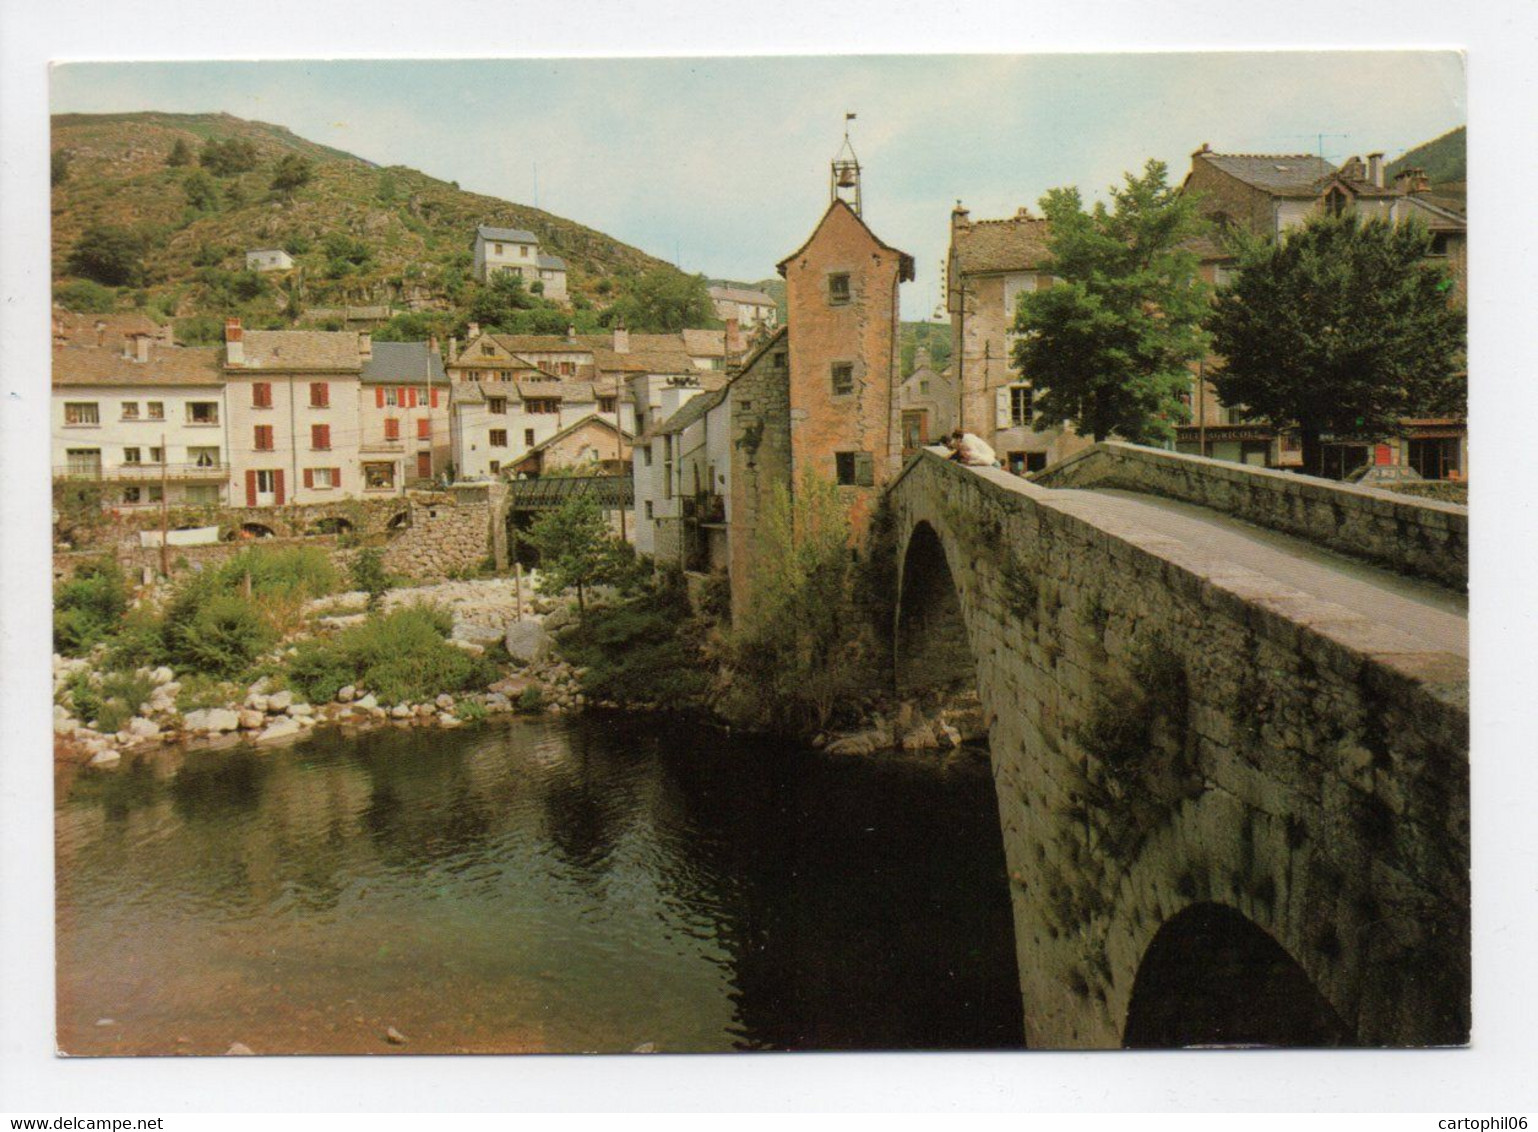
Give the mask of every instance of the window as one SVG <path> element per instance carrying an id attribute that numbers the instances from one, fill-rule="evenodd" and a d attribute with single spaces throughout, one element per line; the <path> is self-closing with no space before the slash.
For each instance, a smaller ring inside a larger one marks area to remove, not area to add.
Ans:
<path id="1" fill-rule="evenodd" d="M 482 343 L 481 348 L 482 355 L 489 357 L 495 355 L 495 347 L 490 343 Z"/>
<path id="2" fill-rule="evenodd" d="M 186 486 L 185 493 L 185 500 L 188 505 L 201 506 L 214 506 L 220 503 L 219 486 L 214 484 L 194 484 Z"/>
<path id="3" fill-rule="evenodd" d="M 100 424 L 98 404 L 94 402 L 66 402 L 64 407 L 65 413 L 65 425 L 87 426 Z"/>
<path id="4" fill-rule="evenodd" d="M 1025 453 L 1025 472 L 1031 473 L 1043 470 L 1047 467 L 1047 453 L 1041 452 Z"/>
<path id="5" fill-rule="evenodd" d="M 673 469 L 672 436 L 668 435 L 662 438 L 664 447 L 663 484 L 663 498 L 673 498 Z"/>
<path id="6" fill-rule="evenodd" d="M 651 446 L 648 445 L 642 448 L 643 460 L 643 466 L 650 467 L 653 465 L 653 455 Z"/>
<path id="7" fill-rule="evenodd" d="M 83 474 L 92 475 L 99 474 L 101 467 L 101 456 L 100 449 L 93 448 L 89 449 L 72 448 L 66 450 L 67 466 L 69 472 L 76 475 Z"/>
<path id="8" fill-rule="evenodd" d="M 494 253 L 498 255 L 503 254 L 504 250 L 503 244 L 499 243 L 494 243 Z"/>
<path id="9" fill-rule="evenodd" d="M 1031 420 L 1032 389 L 1026 385 L 1015 385 L 1010 388 L 1010 415 L 1011 427 L 1029 427 Z"/>
<path id="10" fill-rule="evenodd" d="M 536 444 L 535 437 L 535 431 L 532 429 L 524 429 L 524 443 L 525 447 L 532 447 Z"/>
<path id="11" fill-rule="evenodd" d="M 417 438 L 420 440 L 430 440 L 432 435 L 430 418 L 422 418 L 417 420 Z"/>
<path id="12" fill-rule="evenodd" d="M 401 401 L 399 388 L 391 386 L 384 389 L 384 405 L 392 407 L 399 407 Z"/>
<path id="13" fill-rule="evenodd" d="M 525 402 L 525 411 L 532 414 L 555 414 L 559 412 L 560 404 L 559 400 L 553 399 L 532 399 Z"/>
<path id="14" fill-rule="evenodd" d="M 647 500 L 645 503 L 645 517 L 649 520 L 654 519 L 654 506 L 653 501 Z"/>
<path id="15" fill-rule="evenodd" d="M 418 388 L 416 392 L 416 404 L 425 407 L 429 407 L 430 395 L 430 389 L 426 386 Z"/>
<path id="16" fill-rule="evenodd" d="M 398 441 L 400 438 L 400 422 L 399 418 L 387 418 L 384 422 L 384 439 L 387 441 Z"/>
<path id="17" fill-rule="evenodd" d="M 362 465 L 365 487 L 369 490 L 380 490 L 393 489 L 395 481 L 395 466 L 393 462 L 369 462 Z"/>
<path id="18" fill-rule="evenodd" d="M 831 372 L 832 391 L 834 395 L 844 395 L 851 394 L 854 390 L 853 364 L 845 362 L 832 363 Z"/>
<path id="19" fill-rule="evenodd" d="M 491 447 L 499 448 L 503 448 L 507 447 L 507 429 L 493 429 L 489 431 L 489 443 Z"/>
<path id="20" fill-rule="evenodd" d="M 123 504 L 136 504 L 141 502 L 141 489 L 137 486 L 128 486 L 123 489 L 122 500 Z"/>
<path id="21" fill-rule="evenodd" d="M 843 486 L 872 486 L 874 482 L 874 473 L 873 458 L 871 452 L 837 452 L 835 456 L 836 483 Z"/>
<path id="22" fill-rule="evenodd" d="M 604 413 L 614 413 L 616 406 L 616 398 L 612 396 L 599 396 L 598 403 L 599 412 Z"/>
<path id="23" fill-rule="evenodd" d="M 1429 256 L 1444 257 L 1448 255 L 1448 235 L 1445 231 L 1432 234 Z"/>
<path id="24" fill-rule="evenodd" d="M 335 473 L 338 469 L 328 468 L 315 468 L 306 470 L 306 486 L 318 489 L 331 489 L 338 486 Z"/>
<path id="25" fill-rule="evenodd" d="M 324 408 L 329 407 L 329 383 L 323 382 L 312 382 L 310 386 L 310 405 L 314 408 Z"/>
<path id="26" fill-rule="evenodd" d="M 274 431 L 271 425 L 259 425 L 254 427 L 254 448 L 259 451 L 270 451 L 274 449 Z"/>
<path id="27" fill-rule="evenodd" d="M 272 408 L 272 387 L 270 383 L 264 382 L 254 382 L 251 387 L 252 393 L 252 408 Z"/>
<path id="28" fill-rule="evenodd" d="M 188 447 L 187 452 L 189 462 L 198 467 L 208 468 L 217 466 L 220 462 L 220 456 L 218 447 Z"/>
<path id="29" fill-rule="evenodd" d="M 139 420 L 139 404 L 136 402 L 123 402 L 121 405 L 121 419 L 125 421 Z"/>
<path id="30" fill-rule="evenodd" d="M 497 460 L 492 460 L 488 462 L 489 474 L 496 475 L 500 472 L 501 462 Z"/>
<path id="31" fill-rule="evenodd" d="M 847 304 L 851 297 L 850 276 L 846 273 L 837 273 L 828 275 L 828 300 L 831 305 L 838 305 Z"/>
<path id="32" fill-rule="evenodd" d="M 487 399 L 488 413 L 495 415 L 505 415 L 507 411 L 507 399 L 503 397 L 491 397 Z"/>
<path id="33" fill-rule="evenodd" d="M 164 489 L 160 484 L 147 485 L 147 501 L 153 503 L 164 502 Z"/>
<path id="34" fill-rule="evenodd" d="M 779 369 L 785 369 L 788 365 L 788 355 L 786 351 L 777 351 L 772 356 L 772 360 L 774 368 Z"/>
<path id="35" fill-rule="evenodd" d="M 254 479 L 257 494 L 276 494 L 278 478 L 276 470 L 265 469 L 255 471 Z"/>
<path id="36" fill-rule="evenodd" d="M 316 424 L 311 426 L 311 448 L 315 450 L 330 450 L 330 433 L 328 424 Z"/>
<path id="37" fill-rule="evenodd" d="M 526 245 L 520 245 L 520 256 L 527 259 L 529 255 L 529 247 Z"/>
<path id="38" fill-rule="evenodd" d="M 136 465 L 141 463 L 141 449 L 138 447 L 129 447 L 124 449 L 123 463 Z"/>
<path id="39" fill-rule="evenodd" d="M 187 402 L 186 407 L 186 420 L 189 425 L 215 425 L 219 423 L 218 402 Z"/>
<path id="40" fill-rule="evenodd" d="M 558 363 L 557 372 L 562 376 L 574 376 L 576 372 L 576 363 L 568 361 L 563 361 Z"/>
<path id="41" fill-rule="evenodd" d="M 147 419 L 152 420 L 164 420 L 164 403 L 159 401 L 151 401 L 146 403 L 146 411 Z"/>
<path id="42" fill-rule="evenodd" d="M 1348 201 L 1344 192 L 1337 188 L 1333 188 L 1326 197 L 1326 206 L 1330 215 L 1338 217 L 1345 211 L 1348 205 Z"/>
<path id="43" fill-rule="evenodd" d="M 153 464 L 160 464 L 164 462 L 164 448 L 157 446 L 153 446 L 149 448 L 149 462 Z"/>

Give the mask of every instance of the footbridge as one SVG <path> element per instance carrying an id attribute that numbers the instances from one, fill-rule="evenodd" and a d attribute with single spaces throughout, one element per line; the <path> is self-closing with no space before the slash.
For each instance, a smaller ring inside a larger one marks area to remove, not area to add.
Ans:
<path id="1" fill-rule="evenodd" d="M 914 455 L 887 491 L 897 537 L 896 683 L 911 696 L 975 689 L 985 713 L 1011 892 L 1028 1043 L 1036 1049 L 1208 1044 L 1423 1045 L 1466 1042 L 1470 1024 L 1467 555 L 1466 508 L 1127 445 L 1104 444 L 1029 481 L 998 469 L 964 468 L 931 449 Z"/>

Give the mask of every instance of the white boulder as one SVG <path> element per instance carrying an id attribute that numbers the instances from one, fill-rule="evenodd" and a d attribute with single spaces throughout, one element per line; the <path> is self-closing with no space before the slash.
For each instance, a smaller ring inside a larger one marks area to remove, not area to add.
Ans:
<path id="1" fill-rule="evenodd" d="M 550 635 L 540 623 L 533 621 L 520 621 L 509 625 L 504 636 L 504 643 L 510 657 L 515 664 L 526 666 L 540 662 L 549 654 L 552 642 Z"/>

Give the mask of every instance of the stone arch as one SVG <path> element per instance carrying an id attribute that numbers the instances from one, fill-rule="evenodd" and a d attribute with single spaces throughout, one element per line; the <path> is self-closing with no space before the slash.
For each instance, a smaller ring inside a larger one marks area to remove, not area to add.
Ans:
<path id="1" fill-rule="evenodd" d="M 350 533 L 355 529 L 352 521 L 342 516 L 324 516 L 315 520 L 312 526 L 312 533 L 324 535 L 341 535 Z"/>
<path id="2" fill-rule="evenodd" d="M 899 694 L 945 694 L 971 688 L 975 682 L 975 662 L 968 636 L 958 585 L 950 567 L 943 542 L 933 526 L 921 520 L 911 531 L 902 561 L 894 633 L 894 683 Z"/>
<path id="3" fill-rule="evenodd" d="M 263 539 L 276 537 L 276 532 L 267 525 L 255 522 L 246 522 L 239 527 L 238 538 L 255 539 Z"/>
<path id="4" fill-rule="evenodd" d="M 386 524 L 387 531 L 394 532 L 398 532 L 403 530 L 410 526 L 410 514 L 408 510 L 403 510 L 390 517 Z"/>
<path id="5" fill-rule="evenodd" d="M 1298 1047 L 1333 1047 L 1356 1044 L 1350 1029 L 1299 963 L 1275 939 L 1234 907 L 1214 901 L 1189 905 L 1161 926 L 1143 956 L 1134 981 L 1123 1034 L 1125 1048 L 1185 1048 L 1194 1046 L 1243 1045 Z"/>

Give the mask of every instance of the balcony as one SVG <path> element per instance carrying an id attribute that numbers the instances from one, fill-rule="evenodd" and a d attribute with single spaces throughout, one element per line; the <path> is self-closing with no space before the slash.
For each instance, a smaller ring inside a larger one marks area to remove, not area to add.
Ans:
<path id="1" fill-rule="evenodd" d="M 122 464 L 107 468 L 72 466 L 55 466 L 52 473 L 54 481 L 79 482 L 133 482 L 140 483 L 155 482 L 164 479 L 171 482 L 226 482 L 230 475 L 230 465 L 224 463 L 208 464 L 187 463 L 164 465 L 156 463 Z"/>

